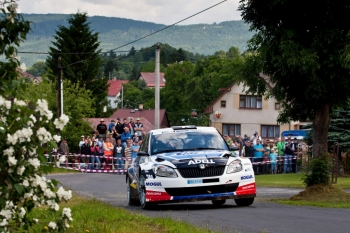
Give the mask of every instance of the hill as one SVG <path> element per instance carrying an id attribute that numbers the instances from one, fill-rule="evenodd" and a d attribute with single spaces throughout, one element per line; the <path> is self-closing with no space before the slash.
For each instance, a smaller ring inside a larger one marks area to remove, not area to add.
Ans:
<path id="1" fill-rule="evenodd" d="M 121 48 L 115 51 L 129 51 L 132 45 L 137 49 L 151 46 L 158 42 L 166 43 L 176 48 L 182 48 L 193 53 L 208 55 L 220 50 L 226 51 L 232 46 L 238 47 L 243 52 L 246 48 L 246 43 L 254 33 L 249 32 L 249 26 L 242 21 L 228 21 L 216 24 L 202 24 L 174 26 L 146 38 L 127 46 Z M 107 51 L 124 45 L 135 40 L 150 34 L 165 27 L 165 25 L 114 17 L 92 16 L 89 19 L 92 30 L 98 32 L 102 51 Z M 25 41 L 18 50 L 21 52 L 48 52 L 48 48 L 59 25 L 68 26 L 67 19 L 70 16 L 66 14 L 22 14 L 25 19 L 33 23 L 32 30 Z M 20 53 L 21 62 L 25 63 L 27 67 L 33 65 L 36 61 L 45 59 L 47 55 Z"/>

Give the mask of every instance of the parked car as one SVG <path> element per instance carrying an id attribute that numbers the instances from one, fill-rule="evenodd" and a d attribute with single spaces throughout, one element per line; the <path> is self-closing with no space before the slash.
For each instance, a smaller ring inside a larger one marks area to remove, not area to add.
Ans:
<path id="1" fill-rule="evenodd" d="M 150 131 L 145 137 L 139 151 L 136 159 L 126 173 L 127 197 L 129 205 L 141 205 L 142 208 L 150 208 L 158 204 L 173 202 L 186 202 L 211 200 L 214 205 L 221 205 L 225 203 L 227 199 L 234 199 L 237 205 L 242 206 L 247 206 L 252 204 L 256 195 L 256 189 L 255 178 L 251 162 L 248 158 L 234 156 L 232 152 L 219 132 L 213 127 L 179 126 L 168 128 L 164 128 Z"/>
<path id="2" fill-rule="evenodd" d="M 304 140 L 307 136 L 308 138 L 308 134 L 310 130 L 308 129 L 306 130 L 291 130 L 283 131 L 281 135 L 283 138 L 284 136 L 286 140 L 288 136 L 291 136 L 292 139 L 297 138 L 297 140 Z"/>

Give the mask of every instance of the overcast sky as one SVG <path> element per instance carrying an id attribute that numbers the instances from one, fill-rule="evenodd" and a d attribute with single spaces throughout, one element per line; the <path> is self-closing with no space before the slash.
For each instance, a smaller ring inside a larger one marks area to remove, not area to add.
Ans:
<path id="1" fill-rule="evenodd" d="M 82 12 L 87 12 L 89 16 L 97 16 L 117 17 L 145 21 L 169 25 L 177 22 L 201 11 L 218 3 L 222 2 L 222 0 L 22 0 L 18 1 L 20 13 L 34 13 L 45 14 L 49 13 L 72 14 L 76 13 L 78 10 Z M 240 12 L 236 11 L 240 0 L 228 0 L 212 8 L 181 23 L 181 25 L 204 23 L 208 24 L 241 19 Z"/>

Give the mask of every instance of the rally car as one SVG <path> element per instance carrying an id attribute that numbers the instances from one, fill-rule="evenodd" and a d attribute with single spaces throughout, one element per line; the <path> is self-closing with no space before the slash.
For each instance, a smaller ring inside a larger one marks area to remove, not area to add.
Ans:
<path id="1" fill-rule="evenodd" d="M 168 128 L 164 128 L 150 131 L 145 137 L 134 162 L 126 172 L 127 198 L 129 205 L 141 205 L 142 209 L 151 208 L 158 204 L 177 202 L 186 202 L 211 200 L 214 205 L 221 205 L 225 203 L 227 199 L 234 199 L 238 206 L 247 206 L 252 204 L 256 195 L 256 189 L 255 178 L 251 162 L 248 158 L 240 157 L 236 157 L 219 132 L 213 127 L 179 126 Z"/>

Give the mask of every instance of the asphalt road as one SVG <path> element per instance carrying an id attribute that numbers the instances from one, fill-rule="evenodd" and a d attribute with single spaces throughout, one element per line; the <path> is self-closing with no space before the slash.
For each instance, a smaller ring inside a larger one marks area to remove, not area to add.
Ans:
<path id="1" fill-rule="evenodd" d="M 253 205 L 248 207 L 240 207 L 236 206 L 234 200 L 227 200 L 225 205 L 218 207 L 213 206 L 210 201 L 199 202 L 180 204 L 174 204 L 160 205 L 156 210 L 143 210 L 138 207 L 131 207 L 126 205 L 126 191 L 125 176 L 110 174 L 96 174 L 77 173 L 73 174 L 57 174 L 48 176 L 47 178 L 58 180 L 66 188 L 71 190 L 80 195 L 91 197 L 110 203 L 112 205 L 143 213 L 144 215 L 158 217 L 169 217 L 180 220 L 186 221 L 192 224 L 221 232 L 259 233 L 263 232 L 276 233 L 308 232 L 312 233 L 316 232 L 320 233 L 339 232 L 350 232 L 350 209 L 336 209 L 312 207 L 302 207 L 283 205 L 266 201 L 272 198 L 287 198 L 301 191 L 300 189 L 266 188 L 258 188 L 258 194 Z"/>

